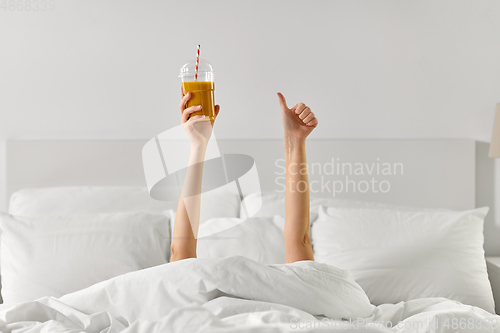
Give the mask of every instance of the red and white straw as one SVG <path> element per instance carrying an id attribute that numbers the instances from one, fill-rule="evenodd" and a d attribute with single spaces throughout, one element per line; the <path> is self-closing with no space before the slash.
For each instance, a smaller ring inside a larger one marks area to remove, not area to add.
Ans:
<path id="1" fill-rule="evenodd" d="M 198 71 L 199 61 L 200 49 L 200 45 L 197 45 L 196 63 L 195 70 L 195 77 L 194 81 L 197 81 Z"/>

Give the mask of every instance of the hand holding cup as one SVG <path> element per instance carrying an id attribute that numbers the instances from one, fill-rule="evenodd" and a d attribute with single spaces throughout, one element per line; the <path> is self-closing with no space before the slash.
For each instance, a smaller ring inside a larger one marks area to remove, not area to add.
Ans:
<path id="1" fill-rule="evenodd" d="M 188 92 L 186 95 L 182 94 L 182 98 L 179 107 L 181 114 L 181 125 L 183 126 L 187 133 L 192 145 L 197 145 L 206 146 L 211 135 L 215 120 L 219 113 L 220 108 L 219 104 L 215 106 L 215 116 L 213 121 L 210 121 L 210 118 L 204 115 L 192 115 L 193 113 L 201 111 L 202 107 L 201 105 L 187 106 L 192 94 Z"/>

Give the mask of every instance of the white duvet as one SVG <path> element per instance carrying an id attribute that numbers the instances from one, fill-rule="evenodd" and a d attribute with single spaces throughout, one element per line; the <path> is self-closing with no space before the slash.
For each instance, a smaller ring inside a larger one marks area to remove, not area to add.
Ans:
<path id="1" fill-rule="evenodd" d="M 240 256 L 222 259 L 188 259 L 122 275 L 57 299 L 48 297 L 20 304 L 0 306 L 0 331 L 5 332 L 128 332 L 328 332 L 500 332 L 500 318 L 481 309 L 441 298 L 420 299 L 396 304 L 371 305 L 365 293 L 354 281 L 350 272 L 312 261 L 305 261 L 282 265 L 262 265 Z"/>

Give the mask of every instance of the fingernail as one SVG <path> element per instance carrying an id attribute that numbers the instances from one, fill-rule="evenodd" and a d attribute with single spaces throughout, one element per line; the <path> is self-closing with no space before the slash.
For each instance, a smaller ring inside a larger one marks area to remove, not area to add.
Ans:
<path id="1" fill-rule="evenodd" d="M 198 105 L 197 108 L 200 109 L 203 107 L 200 105 Z"/>

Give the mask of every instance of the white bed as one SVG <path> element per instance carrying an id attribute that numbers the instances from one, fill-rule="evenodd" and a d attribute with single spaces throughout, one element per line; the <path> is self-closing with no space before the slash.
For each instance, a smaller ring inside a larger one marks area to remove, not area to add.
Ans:
<path id="1" fill-rule="evenodd" d="M 7 188 L 12 216 L 2 215 L 2 270 L 6 283 L 6 304 L 0 305 L 0 330 L 7 332 L 260 332 L 328 331 L 349 332 L 358 330 L 375 332 L 500 332 L 500 317 L 493 314 L 493 299 L 487 278 L 483 246 L 483 221 L 486 210 L 476 209 L 476 143 L 469 140 L 329 140 L 308 142 L 309 182 L 344 181 L 346 174 L 329 174 L 323 167 L 329 163 L 364 164 L 365 169 L 388 163 L 393 166 L 393 174 L 350 175 L 356 186 L 372 179 L 390 184 L 390 191 L 339 191 L 334 195 L 331 187 L 312 194 L 311 213 L 313 246 L 317 261 L 285 265 L 282 240 L 283 216 L 283 197 L 281 193 L 281 142 L 277 140 L 218 140 L 221 153 L 245 153 L 255 159 L 263 192 L 241 199 L 221 190 L 206 199 L 202 231 L 209 236 L 199 239 L 198 258 L 168 264 L 172 211 L 176 202 L 158 202 L 147 197 L 140 151 L 146 141 L 12 141 L 7 144 Z M 244 219 L 241 207 L 262 204 L 255 217 Z M 373 275 L 378 265 L 385 265 L 386 271 Z M 321 167 L 313 175 L 314 162 Z M 55 274 L 61 280 L 50 284 Z M 221 230 L 220 225 L 235 225 Z"/>

